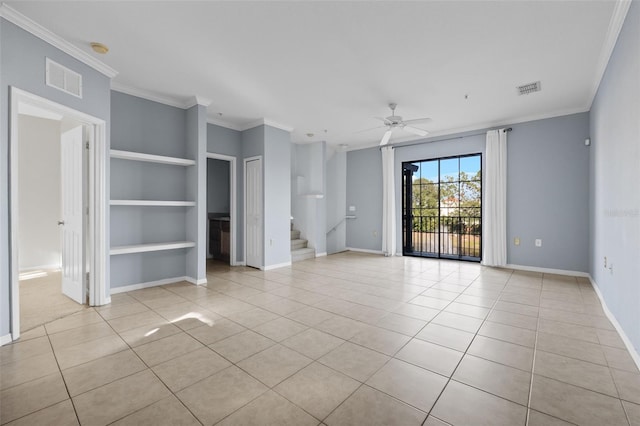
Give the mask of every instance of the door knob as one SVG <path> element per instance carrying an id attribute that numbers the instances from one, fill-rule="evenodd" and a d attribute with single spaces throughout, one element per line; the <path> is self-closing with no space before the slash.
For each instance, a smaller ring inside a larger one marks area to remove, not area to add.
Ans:
<path id="1" fill-rule="evenodd" d="M 56 222 L 59 224 L 57 225 L 64 225 L 65 224 L 64 220 Z"/>

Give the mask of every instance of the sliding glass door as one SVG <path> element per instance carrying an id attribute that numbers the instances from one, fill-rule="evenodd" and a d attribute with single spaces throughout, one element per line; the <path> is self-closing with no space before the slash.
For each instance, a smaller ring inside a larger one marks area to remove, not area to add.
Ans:
<path id="1" fill-rule="evenodd" d="M 482 163 L 481 154 L 416 161 L 403 163 L 403 254 L 410 256 L 433 257 L 477 261 L 481 261 L 482 222 L 481 207 L 482 193 Z"/>

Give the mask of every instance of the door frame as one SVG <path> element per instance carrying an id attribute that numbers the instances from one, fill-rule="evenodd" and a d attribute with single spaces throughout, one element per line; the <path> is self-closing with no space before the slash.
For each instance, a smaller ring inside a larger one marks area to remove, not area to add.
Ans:
<path id="1" fill-rule="evenodd" d="M 89 157 L 88 168 L 88 222 L 87 233 L 84 237 L 87 243 L 89 258 L 90 278 L 88 284 L 90 306 L 99 306 L 110 302 L 107 292 L 107 270 L 108 260 L 106 220 L 107 210 L 107 189 L 106 185 L 107 151 L 106 122 L 100 119 L 12 86 L 10 90 L 10 124 L 9 149 L 10 197 L 9 228 L 10 250 L 9 255 L 11 324 L 10 328 L 12 341 L 20 338 L 19 268 L 19 256 L 18 151 L 19 139 L 18 126 L 19 104 L 33 105 L 64 116 L 79 122 L 88 128 Z"/>
<path id="2" fill-rule="evenodd" d="M 230 162 L 230 228 L 231 232 L 230 251 L 230 264 L 233 266 L 238 266 L 236 249 L 237 243 L 236 237 L 237 233 L 236 223 L 237 195 L 237 185 L 236 162 L 236 158 L 232 156 L 207 152 L 206 158 L 216 159 Z M 207 194 L 208 192 L 208 177 L 207 179 Z M 206 261 L 206 254 L 207 250 L 205 250 L 205 263 Z"/>
<path id="3" fill-rule="evenodd" d="M 259 269 L 264 270 L 264 192 L 264 185 L 263 166 L 262 155 L 243 158 L 243 213 L 244 235 L 243 254 L 244 264 L 247 265 L 247 163 L 251 161 L 259 160 L 260 162 L 261 183 L 263 187 L 261 191 L 262 195 L 262 209 L 261 207 L 262 215 L 262 229 L 263 235 L 261 236 L 262 244 L 261 251 L 262 259 L 260 263 Z"/>

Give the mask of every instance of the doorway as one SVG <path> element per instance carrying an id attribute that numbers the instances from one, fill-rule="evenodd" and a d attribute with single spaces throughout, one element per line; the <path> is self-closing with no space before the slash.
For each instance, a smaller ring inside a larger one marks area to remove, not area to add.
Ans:
<path id="1" fill-rule="evenodd" d="M 403 183 L 403 255 L 409 256 L 442 258 L 480 262 L 482 250 L 482 161 L 481 154 L 468 155 L 408 162 L 402 163 Z"/>
<path id="2" fill-rule="evenodd" d="M 245 234 L 245 257 L 246 265 L 255 268 L 262 269 L 263 265 L 263 207 L 262 184 L 262 161 L 261 157 L 252 157 L 244 160 L 245 180 Z"/>
<path id="3" fill-rule="evenodd" d="M 207 160 L 207 273 L 215 271 L 224 270 L 230 266 L 237 265 L 236 248 L 236 216 L 237 212 L 236 193 L 236 158 L 220 154 L 208 153 Z"/>
<path id="4" fill-rule="evenodd" d="M 108 303 L 106 291 L 106 249 L 105 245 L 106 177 L 106 125 L 104 121 L 12 87 L 11 92 L 10 176 L 10 215 L 11 339 L 19 339 L 21 331 L 36 325 L 41 321 L 47 322 L 79 309 L 84 305 L 100 305 Z M 30 134 L 31 126 L 42 129 L 44 123 L 32 120 L 46 120 L 51 132 L 46 148 L 37 135 Z M 47 297 L 43 285 L 56 296 L 65 295 L 57 311 L 53 299 Z M 40 311 L 32 306 L 27 309 L 24 302 L 29 303 L 30 292 L 35 293 L 33 299 L 42 304 Z M 21 314 L 23 310 L 41 314 L 36 318 L 24 318 L 25 324 L 21 328 Z M 40 233 L 28 231 L 30 225 L 40 227 Z M 45 249 L 43 253 L 35 253 L 40 242 Z M 24 124 L 25 117 L 31 117 L 31 122 Z M 40 190 L 49 186 L 50 194 Z"/>

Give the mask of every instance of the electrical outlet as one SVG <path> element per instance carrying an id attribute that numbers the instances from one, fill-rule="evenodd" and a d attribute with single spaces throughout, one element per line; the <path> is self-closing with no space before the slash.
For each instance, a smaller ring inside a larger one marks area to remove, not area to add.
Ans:
<path id="1" fill-rule="evenodd" d="M 535 242 L 535 246 L 538 247 L 542 247 L 542 239 L 536 239 Z"/>
<path id="2" fill-rule="evenodd" d="M 519 237 L 515 237 L 514 240 L 514 244 L 515 246 L 519 246 L 520 244 L 520 239 Z"/>
<path id="3" fill-rule="evenodd" d="M 349 212 L 355 212 L 356 210 L 356 206 L 349 206 Z"/>
<path id="4" fill-rule="evenodd" d="M 378 231 L 374 230 L 373 232 L 373 236 L 376 237 L 378 236 Z"/>

